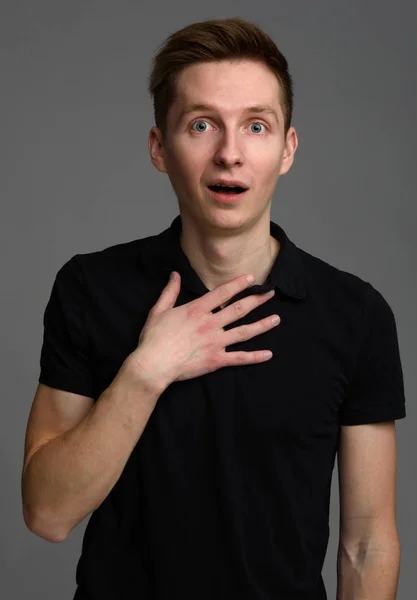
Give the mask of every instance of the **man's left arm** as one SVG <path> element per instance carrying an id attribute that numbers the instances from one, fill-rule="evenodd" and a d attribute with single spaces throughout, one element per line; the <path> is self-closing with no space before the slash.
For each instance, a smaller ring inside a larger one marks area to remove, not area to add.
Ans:
<path id="1" fill-rule="evenodd" d="M 340 508 L 340 526 L 337 562 L 337 600 L 396 600 L 400 566 L 400 544 L 396 523 L 396 449 L 395 420 L 373 424 L 347 425 L 341 426 L 340 443 L 338 453 L 339 488 Z"/>

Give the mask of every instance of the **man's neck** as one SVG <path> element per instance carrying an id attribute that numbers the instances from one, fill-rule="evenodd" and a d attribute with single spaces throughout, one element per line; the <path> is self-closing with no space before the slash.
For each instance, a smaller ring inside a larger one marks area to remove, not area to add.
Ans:
<path id="1" fill-rule="evenodd" d="M 187 227 L 183 220 L 183 228 L 180 238 L 181 246 L 191 265 L 206 287 L 210 290 L 245 273 L 252 273 L 256 278 L 254 284 L 260 285 L 264 283 L 273 265 L 280 250 L 280 242 L 270 234 L 270 225 L 269 220 L 263 227 L 258 227 L 256 231 L 252 231 L 241 236 L 229 236 L 225 238 L 210 238 L 202 235 L 195 227 Z"/>

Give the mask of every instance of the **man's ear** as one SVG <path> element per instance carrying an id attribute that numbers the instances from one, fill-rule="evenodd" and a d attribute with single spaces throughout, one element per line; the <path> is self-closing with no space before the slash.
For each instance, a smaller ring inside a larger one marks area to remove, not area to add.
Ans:
<path id="1" fill-rule="evenodd" d="M 148 147 L 150 155 L 151 160 L 154 166 L 161 172 L 166 173 L 167 171 L 165 163 L 163 142 L 162 135 L 160 128 L 156 126 L 153 126 L 150 131 L 148 139 Z"/>
<path id="2" fill-rule="evenodd" d="M 295 128 L 291 126 L 287 133 L 285 146 L 281 164 L 280 176 L 287 173 L 291 167 L 294 161 L 295 153 L 297 149 L 298 145 L 298 140 Z"/>

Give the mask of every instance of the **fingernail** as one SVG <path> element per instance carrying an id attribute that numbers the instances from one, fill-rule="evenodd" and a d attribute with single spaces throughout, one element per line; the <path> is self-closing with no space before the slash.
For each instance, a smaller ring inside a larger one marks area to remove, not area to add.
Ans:
<path id="1" fill-rule="evenodd" d="M 253 283 L 255 281 L 255 277 L 252 275 L 247 275 L 247 280 L 249 283 Z"/>

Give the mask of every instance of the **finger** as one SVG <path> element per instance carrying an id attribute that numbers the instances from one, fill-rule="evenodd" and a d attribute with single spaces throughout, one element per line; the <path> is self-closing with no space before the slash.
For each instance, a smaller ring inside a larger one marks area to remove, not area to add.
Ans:
<path id="1" fill-rule="evenodd" d="M 231 304 L 214 315 L 218 324 L 222 327 L 236 321 L 245 316 L 255 308 L 266 302 L 275 295 L 275 290 L 270 290 L 272 291 L 262 294 L 253 294 Z"/>
<path id="2" fill-rule="evenodd" d="M 220 306 L 225 304 L 238 293 L 250 286 L 254 284 L 254 279 L 249 281 L 250 274 L 246 274 L 238 277 L 233 280 L 220 285 L 197 300 L 204 312 L 207 313 Z"/>
<path id="3" fill-rule="evenodd" d="M 173 307 L 177 299 L 180 289 L 180 276 L 177 271 L 172 272 L 168 281 L 166 285 L 163 289 L 160 296 L 152 309 L 154 313 L 158 313 L 169 309 Z"/>
<path id="4" fill-rule="evenodd" d="M 221 365 L 226 366 L 243 365 L 264 362 L 272 358 L 273 354 L 270 350 L 261 350 L 259 351 L 249 351 L 227 352 L 224 353 L 224 358 Z"/>
<path id="5" fill-rule="evenodd" d="M 224 332 L 222 340 L 224 347 L 240 342 L 244 342 L 271 329 L 280 324 L 280 319 L 278 315 L 271 315 L 271 316 L 256 322 L 246 325 L 239 326 Z M 273 317 L 278 316 L 278 321 L 273 321 Z"/>

